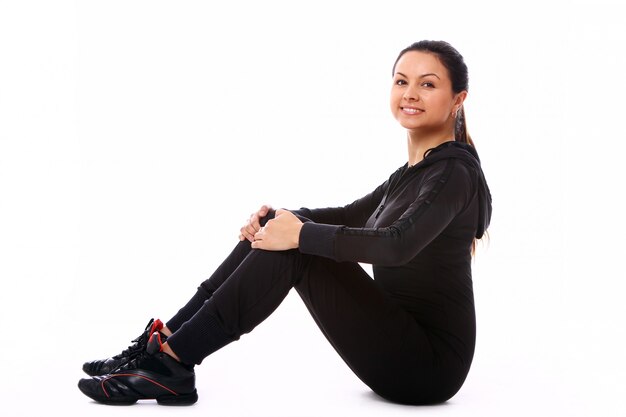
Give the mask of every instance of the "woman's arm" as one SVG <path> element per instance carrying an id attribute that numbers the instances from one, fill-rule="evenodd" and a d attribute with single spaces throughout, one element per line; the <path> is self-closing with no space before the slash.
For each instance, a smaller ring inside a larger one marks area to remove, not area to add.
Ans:
<path id="1" fill-rule="evenodd" d="M 337 207 L 310 209 L 304 207 L 298 210 L 290 210 L 293 214 L 297 216 L 302 220 L 311 220 L 317 223 L 341 225 L 345 225 L 351 227 L 359 227 L 364 225 L 381 201 L 386 190 L 394 176 L 398 175 L 401 169 L 398 169 L 389 179 L 379 186 L 372 192 L 365 196 L 343 207 Z M 248 239 L 251 243 L 255 240 L 254 236 L 260 229 L 264 225 L 270 220 L 274 219 L 276 215 L 276 211 L 269 205 L 264 205 L 256 212 L 251 214 L 249 219 L 244 226 L 240 229 L 239 240 L 242 241 Z"/>
<path id="2" fill-rule="evenodd" d="M 423 185 L 419 195 L 403 214 L 390 227 L 378 228 L 356 228 L 345 225 L 333 225 L 308 222 L 302 225 L 299 237 L 299 250 L 304 253 L 326 257 L 339 261 L 347 261 L 362 262 L 390 266 L 402 265 L 408 262 L 443 231 L 450 222 L 465 208 L 472 198 L 473 191 L 472 179 L 473 175 L 466 165 L 455 159 L 449 159 L 439 166 L 439 171 Z"/>
<path id="3" fill-rule="evenodd" d="M 399 169 L 391 175 L 389 179 L 379 186 L 372 192 L 363 197 L 358 199 L 347 205 L 340 207 L 318 208 L 314 209 L 302 208 L 298 210 L 290 210 L 295 214 L 311 220 L 316 223 L 335 225 L 342 225 L 350 227 L 363 227 L 371 215 L 378 207 L 388 186 L 395 176 L 399 175 L 401 169 Z"/>

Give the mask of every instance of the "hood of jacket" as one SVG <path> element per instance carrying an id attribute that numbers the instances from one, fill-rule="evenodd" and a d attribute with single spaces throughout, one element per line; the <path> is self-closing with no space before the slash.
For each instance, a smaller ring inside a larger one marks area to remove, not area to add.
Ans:
<path id="1" fill-rule="evenodd" d="M 419 163 L 427 166 L 443 159 L 455 158 L 460 159 L 476 171 L 478 180 L 479 214 L 476 238 L 480 239 L 488 227 L 490 223 L 492 211 L 492 197 L 488 185 L 481 167 L 479 156 L 475 148 L 469 144 L 459 142 L 449 141 L 427 151 L 425 158 Z"/>

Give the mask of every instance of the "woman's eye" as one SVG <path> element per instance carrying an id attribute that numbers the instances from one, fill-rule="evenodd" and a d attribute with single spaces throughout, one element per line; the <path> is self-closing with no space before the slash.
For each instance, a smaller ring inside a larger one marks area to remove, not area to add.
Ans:
<path id="1" fill-rule="evenodd" d="M 396 80 L 395 84 L 398 85 L 406 85 L 406 81 L 401 79 L 397 80 Z"/>
<path id="2" fill-rule="evenodd" d="M 430 88 L 433 88 L 434 86 L 434 84 L 430 82 L 426 82 L 422 83 L 422 86 Z"/>

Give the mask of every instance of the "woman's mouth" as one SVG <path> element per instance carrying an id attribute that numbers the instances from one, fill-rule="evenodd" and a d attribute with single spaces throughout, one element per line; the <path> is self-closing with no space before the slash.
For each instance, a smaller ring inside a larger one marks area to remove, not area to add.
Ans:
<path id="1" fill-rule="evenodd" d="M 407 107 L 401 107 L 401 111 L 406 114 L 410 115 L 414 115 L 418 114 L 423 113 L 423 111 L 422 109 Z"/>

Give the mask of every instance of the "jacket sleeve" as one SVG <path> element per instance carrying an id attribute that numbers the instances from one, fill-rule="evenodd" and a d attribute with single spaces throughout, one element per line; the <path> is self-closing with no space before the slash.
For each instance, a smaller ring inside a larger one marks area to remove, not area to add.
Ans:
<path id="1" fill-rule="evenodd" d="M 327 257 L 339 261 L 363 262 L 385 266 L 399 266 L 407 263 L 443 231 L 446 227 L 468 204 L 471 200 L 473 189 L 471 172 L 463 163 L 456 159 L 448 159 L 429 175 L 422 184 L 419 194 L 402 215 L 388 227 L 376 228 L 357 228 L 346 225 L 335 225 L 307 222 L 302 227 L 299 242 L 299 250 L 303 253 Z"/>
<path id="2" fill-rule="evenodd" d="M 374 191 L 359 199 L 349 204 L 341 207 L 318 208 L 314 209 L 302 208 L 298 210 L 292 210 L 293 213 L 311 220 L 316 223 L 331 225 L 342 225 L 350 227 L 363 227 L 373 212 L 377 209 L 390 182 L 393 177 L 398 174 L 398 170 L 386 181 L 377 187 Z"/>

